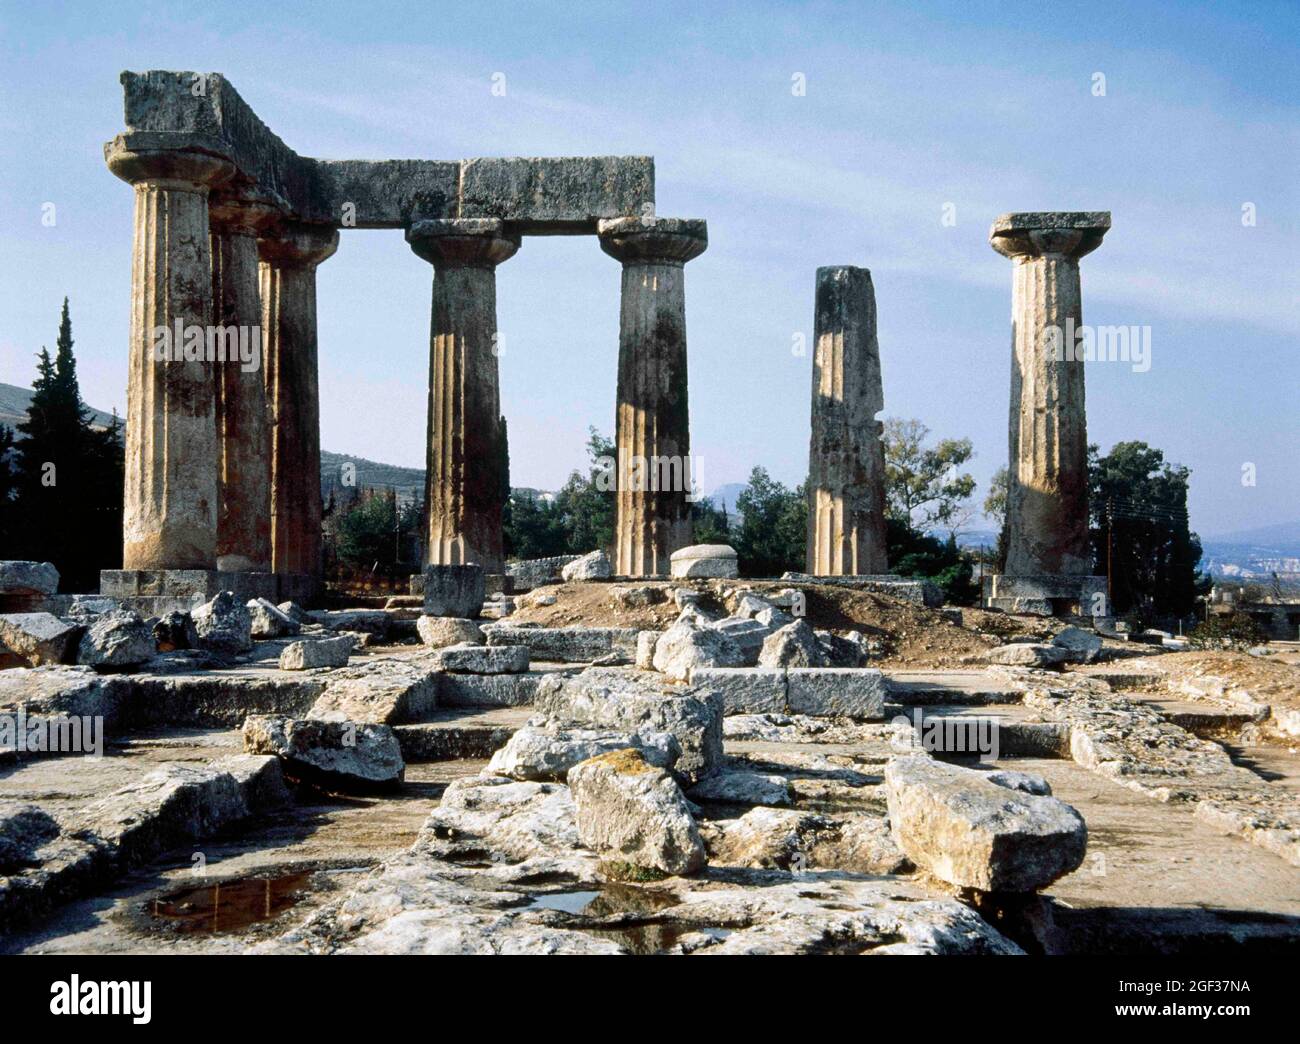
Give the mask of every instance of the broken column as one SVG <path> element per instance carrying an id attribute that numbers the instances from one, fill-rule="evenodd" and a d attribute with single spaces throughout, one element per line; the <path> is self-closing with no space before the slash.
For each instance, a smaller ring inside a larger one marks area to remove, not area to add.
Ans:
<path id="1" fill-rule="evenodd" d="M 335 253 L 339 233 L 332 228 L 294 223 L 282 226 L 258 240 L 266 394 L 270 410 L 271 504 L 272 568 L 279 577 L 283 597 L 310 597 L 322 570 L 319 404 L 316 292 L 316 267 Z"/>
<path id="2" fill-rule="evenodd" d="M 1009 542 L 1004 575 L 987 580 L 986 597 L 992 607 L 1039 613 L 1079 612 L 1088 615 L 1109 615 L 1096 596 L 1105 590 L 1105 578 L 1093 577 L 1089 533 L 1087 451 L 1084 361 L 1065 340 L 1082 325 L 1079 259 L 1097 248 L 1110 225 L 1109 212 L 1008 213 L 995 220 L 990 233 L 991 247 L 1013 261 L 1012 354 L 1007 511 Z"/>
<path id="3" fill-rule="evenodd" d="M 616 418 L 617 471 L 615 573 L 626 576 L 669 575 L 671 553 L 692 543 L 691 501 L 692 469 L 690 457 L 684 283 L 684 265 L 707 248 L 707 226 L 703 220 L 651 218 L 616 218 L 598 222 L 601 249 L 623 263 Z"/>
<path id="4" fill-rule="evenodd" d="M 123 528 L 123 565 L 126 570 L 211 569 L 215 566 L 218 500 L 215 378 L 203 352 L 186 352 L 186 339 L 204 344 L 212 318 L 208 199 L 209 189 L 231 177 L 235 169 L 228 160 L 197 150 L 151 148 L 137 143 L 134 135 L 124 135 L 105 146 L 105 157 L 111 172 L 134 186 L 135 206 Z"/>
<path id="5" fill-rule="evenodd" d="M 505 430 L 500 412 L 495 267 L 515 254 L 520 238 L 495 219 L 441 219 L 415 222 L 406 234 L 413 252 L 434 265 L 430 346 L 426 496 L 428 515 L 425 565 L 479 564 L 486 573 L 503 573 L 502 514 L 507 494 Z"/>
<path id="6" fill-rule="evenodd" d="M 280 215 L 278 210 L 253 194 L 242 192 L 216 197 L 210 205 L 213 309 L 225 359 L 215 365 L 218 460 L 218 510 L 216 564 L 221 571 L 266 572 L 271 570 L 271 463 L 268 401 L 265 380 L 257 237 Z"/>
<path id="7" fill-rule="evenodd" d="M 817 269 L 808 502 L 807 571 L 816 576 L 887 574 L 883 445 L 877 413 L 884 407 L 873 287 L 869 270 L 848 265 Z"/>

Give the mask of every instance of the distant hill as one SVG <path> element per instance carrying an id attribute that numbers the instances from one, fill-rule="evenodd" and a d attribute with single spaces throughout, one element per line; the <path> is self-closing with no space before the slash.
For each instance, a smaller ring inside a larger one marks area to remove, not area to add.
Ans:
<path id="1" fill-rule="evenodd" d="M 32 389 L 0 383 L 0 424 L 12 427 L 26 421 L 33 395 Z M 112 422 L 112 414 L 90 408 L 92 424 L 96 427 L 107 428 Z"/>

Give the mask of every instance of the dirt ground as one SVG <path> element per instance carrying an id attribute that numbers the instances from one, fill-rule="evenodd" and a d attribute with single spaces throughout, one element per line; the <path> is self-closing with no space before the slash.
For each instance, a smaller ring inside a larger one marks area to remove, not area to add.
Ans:
<path id="1" fill-rule="evenodd" d="M 1257 656 L 1242 652 L 1222 651 L 1192 651 L 1168 653 L 1148 661 L 1139 660 L 1129 661 L 1134 670 L 1147 665 L 1162 672 L 1172 684 L 1199 677 L 1212 676 L 1226 679 L 1233 687 L 1242 689 L 1253 701 L 1291 710 L 1300 710 L 1300 643 L 1269 643 L 1269 655 Z"/>

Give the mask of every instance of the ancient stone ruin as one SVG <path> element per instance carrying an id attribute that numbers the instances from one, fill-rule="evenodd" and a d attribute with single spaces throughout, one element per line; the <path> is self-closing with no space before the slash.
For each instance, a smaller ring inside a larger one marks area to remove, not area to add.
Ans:
<path id="1" fill-rule="evenodd" d="M 109 169 L 135 188 L 136 201 L 123 570 L 105 572 L 101 593 L 134 597 L 210 595 L 227 588 L 270 599 L 309 598 L 320 588 L 319 424 L 315 271 L 337 248 L 340 229 L 403 228 L 411 250 L 434 266 L 428 416 L 427 562 L 434 565 L 472 563 L 502 573 L 501 522 L 505 449 L 498 390 L 495 267 L 515 254 L 525 236 L 596 234 L 603 250 L 623 263 L 617 402 L 619 462 L 684 460 L 689 452 L 683 266 L 708 246 L 705 222 L 655 216 L 653 160 L 643 157 L 517 159 L 324 161 L 298 155 L 271 132 L 219 74 L 123 73 L 127 129 L 104 148 Z M 617 561 L 623 576 L 667 575 L 670 553 L 690 543 L 689 478 L 665 489 L 656 481 L 619 483 Z M 244 366 L 226 331 L 262 329 L 262 366 Z M 158 331 L 175 335 L 161 350 Z"/>
<path id="2" fill-rule="evenodd" d="M 987 588 L 989 608 L 947 606 L 937 584 L 888 574 L 880 414 L 885 402 L 871 273 L 848 265 L 817 270 L 806 573 L 744 578 L 736 548 L 692 542 L 683 267 L 708 244 L 704 222 L 655 216 L 653 162 L 645 157 L 327 161 L 298 156 L 268 130 L 221 76 L 124 73 L 127 130 L 105 147 L 109 168 L 136 191 L 123 570 L 105 571 L 99 594 L 62 593 L 52 563 L 0 560 L 0 952 L 113 953 L 1086 954 L 1291 953 L 1300 934 L 1300 817 L 1295 668 L 1276 663 L 1177 662 L 1180 640 L 1104 628 L 1103 581 L 1089 574 L 1083 370 L 1050 332 L 1081 322 L 1078 258 L 1100 245 L 1108 213 L 1011 213 L 994 222 L 991 243 L 1014 263 L 1008 564 Z M 428 417 L 428 561 L 407 595 L 322 591 L 315 271 L 351 228 L 397 228 L 433 270 Z M 617 534 L 610 550 L 506 564 L 502 547 L 504 433 L 498 384 L 495 270 L 531 235 L 591 233 L 622 268 L 617 407 Z M 262 328 L 260 368 L 238 330 Z"/>

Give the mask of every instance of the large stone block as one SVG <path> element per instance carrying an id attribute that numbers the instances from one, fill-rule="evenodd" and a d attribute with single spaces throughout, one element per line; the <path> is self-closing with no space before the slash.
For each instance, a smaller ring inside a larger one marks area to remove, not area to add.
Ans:
<path id="1" fill-rule="evenodd" d="M 721 697 L 724 715 L 773 713 L 784 714 L 788 711 L 787 672 L 783 669 L 772 669 L 748 667 L 734 668 L 698 667 L 691 671 L 690 681 L 693 686 L 713 691 Z"/>
<path id="2" fill-rule="evenodd" d="M 567 773 L 576 808 L 578 831 L 583 843 L 605 859 L 673 875 L 694 873 L 705 865 L 706 855 L 701 835 L 677 783 L 669 773 L 646 762 L 639 751 L 629 749 L 608 753 L 578 764 Z"/>
<path id="3" fill-rule="evenodd" d="M 453 673 L 492 674 L 518 674 L 528 670 L 530 662 L 529 649 L 524 646 L 488 646 L 467 644 L 446 647 L 431 655 L 430 662 L 440 670 Z"/>
<path id="4" fill-rule="evenodd" d="M 431 616 L 465 618 L 471 619 L 477 617 L 485 601 L 485 587 L 484 570 L 480 565 L 430 565 L 424 569 L 424 613 Z"/>
<path id="5" fill-rule="evenodd" d="M 73 657 L 73 651 L 83 629 L 76 625 L 66 623 L 49 613 L 35 612 L 0 615 L 0 651 L 7 650 L 29 666 L 68 663 Z"/>
<path id="6" fill-rule="evenodd" d="M 298 779 L 331 788 L 351 790 L 391 789 L 402 783 L 405 766 L 397 739 L 391 729 L 383 725 L 345 721 L 297 720 L 282 717 L 250 715 L 243 724 L 244 747 L 247 753 L 275 755 L 281 759 L 287 774 Z"/>
<path id="7" fill-rule="evenodd" d="M 637 652 L 638 631 L 633 628 L 567 627 L 560 628 L 520 627 L 499 624 L 484 628 L 489 646 L 527 646 L 534 661 L 550 661 L 574 663 L 587 663 L 613 655 L 617 656 L 629 663 L 634 662 Z"/>
<path id="8" fill-rule="evenodd" d="M 671 577 L 676 578 L 691 578 L 695 577 L 718 578 L 735 578 L 739 576 L 737 552 L 729 545 L 692 545 L 673 552 L 670 557 Z"/>
<path id="9" fill-rule="evenodd" d="M 572 676 L 549 676 L 537 692 L 536 706 L 558 726 L 598 728 L 635 732 L 645 729 L 673 734 L 683 750 L 675 771 L 691 782 L 716 772 L 723 760 L 722 729 L 723 706 L 721 696 L 710 690 L 665 684 L 660 677 L 631 669 L 594 667 Z"/>
<path id="10" fill-rule="evenodd" d="M 464 674 L 442 673 L 438 679 L 438 705 L 451 707 L 507 707 L 532 705 L 535 701 L 543 680 L 551 675 L 541 672 L 526 672 L 505 674 Z"/>
<path id="11" fill-rule="evenodd" d="M 947 764 L 923 755 L 912 755 L 894 758 L 885 769 L 886 789 L 892 832 L 902 851 L 917 864 L 950 884 L 986 892 L 1035 892 L 1077 868 L 1085 857 L 1087 833 L 1083 819 L 1075 809 L 1053 797 L 1039 796 L 997 785 L 980 772 Z"/>
<path id="12" fill-rule="evenodd" d="M 827 667 L 807 668 L 791 667 L 786 672 L 789 713 L 819 716 L 842 716 L 860 719 L 879 719 L 883 717 L 886 688 L 884 677 L 880 670 L 865 668 L 831 668 Z"/>
<path id="13" fill-rule="evenodd" d="M 60 574 L 52 563 L 21 560 L 0 560 L 0 595 L 48 595 L 57 592 Z"/>

